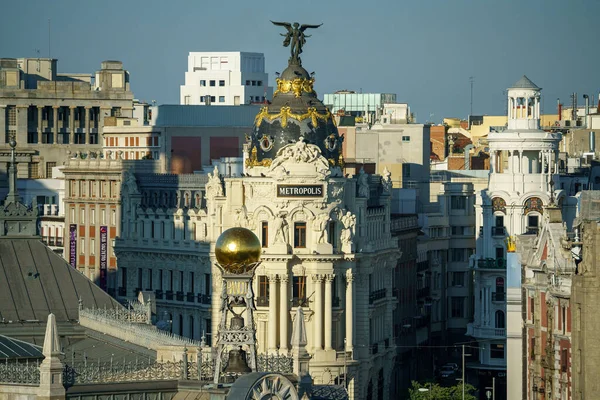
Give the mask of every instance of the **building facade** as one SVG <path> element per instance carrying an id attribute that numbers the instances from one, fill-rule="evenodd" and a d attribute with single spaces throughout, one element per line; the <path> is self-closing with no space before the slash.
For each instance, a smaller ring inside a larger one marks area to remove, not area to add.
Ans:
<path id="1" fill-rule="evenodd" d="M 189 52 L 188 57 L 188 69 L 185 74 L 185 83 L 180 88 L 180 105 L 239 105 L 255 103 L 264 103 L 271 100 L 273 93 L 273 88 L 268 86 L 268 75 L 265 71 L 265 59 L 263 53 L 233 52 Z"/>
<path id="2" fill-rule="evenodd" d="M 475 310 L 473 323 L 469 325 L 468 334 L 478 341 L 479 362 L 471 366 L 479 371 L 480 383 L 483 387 L 490 386 L 492 378 L 496 378 L 496 386 L 504 395 L 506 384 L 505 377 L 507 365 L 506 318 L 506 239 L 511 236 L 524 233 L 537 234 L 543 223 L 544 206 L 555 200 L 554 185 L 560 187 L 557 164 L 560 134 L 544 132 L 540 127 L 540 89 L 525 76 L 508 89 L 508 128 L 501 132 L 492 132 L 488 136 L 491 157 L 488 189 L 481 192 L 476 200 L 476 253 L 472 259 L 475 285 Z M 509 383 L 513 374 L 519 374 L 509 368 Z M 508 354 L 512 354 L 509 347 Z M 515 375 L 514 379 L 521 378 Z"/>
<path id="3" fill-rule="evenodd" d="M 22 58 L 18 59 L 0 59 L 0 147 L 9 141 L 9 137 L 15 137 L 22 151 L 33 151 L 32 162 L 19 164 L 19 178 L 46 178 L 51 177 L 52 168 L 62 164 L 69 156 L 69 152 L 84 151 L 100 151 L 105 117 L 115 116 L 132 116 L 133 104 L 133 95 L 129 87 L 129 75 L 120 61 L 103 61 L 93 80 L 89 74 L 58 74 L 57 69 L 57 59 Z M 0 173 L 5 172 L 5 166 L 0 164 Z"/>

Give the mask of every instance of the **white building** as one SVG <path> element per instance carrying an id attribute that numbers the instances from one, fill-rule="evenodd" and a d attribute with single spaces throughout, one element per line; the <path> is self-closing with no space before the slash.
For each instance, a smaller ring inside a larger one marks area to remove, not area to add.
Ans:
<path id="1" fill-rule="evenodd" d="M 553 187 L 560 187 L 557 164 L 561 135 L 540 130 L 540 88 L 524 76 L 508 90 L 508 129 L 502 132 L 493 132 L 488 135 L 491 159 L 488 189 L 479 193 L 476 202 L 476 253 L 473 259 L 475 306 L 474 322 L 469 325 L 468 334 L 478 340 L 479 363 L 471 366 L 487 372 L 480 374 L 480 386 L 491 386 L 491 377 L 496 377 L 497 393 L 504 390 L 506 372 L 510 383 L 511 374 L 518 373 L 518 368 L 512 366 L 522 362 L 520 347 L 515 347 L 516 353 L 512 354 L 510 337 L 507 344 L 506 327 L 506 237 L 522 234 L 537 234 L 543 222 L 543 207 L 556 199 L 557 203 L 564 193 L 557 191 L 552 195 Z M 508 394 L 508 398 L 520 398 L 521 392 Z"/>
<path id="2" fill-rule="evenodd" d="M 185 74 L 185 84 L 180 86 L 180 105 L 238 105 L 264 102 L 270 100 L 273 94 L 273 88 L 268 86 L 268 75 L 265 71 L 265 59 L 263 53 L 233 52 L 190 52 L 188 56 L 188 70 Z"/>

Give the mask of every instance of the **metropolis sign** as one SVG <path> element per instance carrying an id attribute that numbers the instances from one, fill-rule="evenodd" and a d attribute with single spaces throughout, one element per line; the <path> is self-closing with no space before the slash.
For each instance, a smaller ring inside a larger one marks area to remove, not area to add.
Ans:
<path id="1" fill-rule="evenodd" d="M 281 185 L 277 185 L 277 197 L 322 197 L 324 194 L 324 190 L 323 185 L 283 185 L 279 184 Z"/>

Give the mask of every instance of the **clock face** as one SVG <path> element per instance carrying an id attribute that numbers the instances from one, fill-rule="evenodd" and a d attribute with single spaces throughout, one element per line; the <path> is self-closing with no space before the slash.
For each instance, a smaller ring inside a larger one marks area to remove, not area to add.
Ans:
<path id="1" fill-rule="evenodd" d="M 297 393 L 291 382 L 284 377 L 277 375 L 267 375 L 256 382 L 252 388 L 249 400 L 299 400 Z"/>

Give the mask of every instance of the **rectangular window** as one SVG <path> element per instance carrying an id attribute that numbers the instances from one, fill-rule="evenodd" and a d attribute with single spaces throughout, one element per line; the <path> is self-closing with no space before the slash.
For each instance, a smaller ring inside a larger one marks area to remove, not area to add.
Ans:
<path id="1" fill-rule="evenodd" d="M 220 103 L 224 103 L 225 101 L 225 96 L 219 96 L 219 101 Z"/>
<path id="2" fill-rule="evenodd" d="M 204 294 L 208 296 L 211 292 L 211 278 L 210 274 L 205 273 L 204 276 L 205 290 Z"/>
<path id="3" fill-rule="evenodd" d="M 52 170 L 55 166 L 56 168 L 56 162 L 46 162 L 46 173 L 45 177 L 48 179 L 52 178 Z"/>
<path id="4" fill-rule="evenodd" d="M 535 338 L 531 338 L 530 341 L 530 355 L 531 359 L 534 359 L 535 357 L 536 352 L 535 349 Z"/>
<path id="5" fill-rule="evenodd" d="M 212 104 L 213 103 L 216 101 L 216 97 L 214 96 L 210 96 L 210 100 Z"/>
<path id="6" fill-rule="evenodd" d="M 257 86 L 262 86 L 262 81 L 257 81 Z"/>
<path id="7" fill-rule="evenodd" d="M 410 142 L 410 136 L 402 136 L 402 142 Z"/>
<path id="8" fill-rule="evenodd" d="M 566 349 L 562 349 L 561 352 L 561 372 L 567 372 L 568 368 L 568 350 Z"/>
<path id="9" fill-rule="evenodd" d="M 452 286 L 459 286 L 461 287 L 465 285 L 465 272 L 452 272 Z"/>
<path id="10" fill-rule="evenodd" d="M 216 85 L 216 81 L 214 80 L 210 80 L 210 82 L 209 82 L 211 87 L 217 86 Z"/>
<path id="11" fill-rule="evenodd" d="M 39 178 L 39 163 L 35 162 L 32 162 L 28 163 L 28 178 L 31 179 L 35 179 Z"/>
<path id="12" fill-rule="evenodd" d="M 95 255 L 95 240 L 94 238 L 90 238 L 90 255 Z"/>
<path id="13" fill-rule="evenodd" d="M 208 96 L 200 96 L 200 101 L 201 103 L 205 103 L 206 101 L 206 97 Z"/>
<path id="14" fill-rule="evenodd" d="M 261 239 L 262 247 L 264 248 L 268 247 L 268 223 L 267 221 L 263 221 L 261 224 Z"/>
<path id="15" fill-rule="evenodd" d="M 465 298 L 463 297 L 451 297 L 451 317 L 454 318 L 463 318 L 464 316 L 464 310 Z"/>
<path id="16" fill-rule="evenodd" d="M 304 222 L 295 222 L 294 225 L 294 247 L 299 248 L 305 248 L 306 246 L 306 223 Z"/>
<path id="17" fill-rule="evenodd" d="M 294 276 L 293 279 L 293 298 L 296 299 L 302 300 L 306 299 L 306 277 L 304 276 Z"/>
<path id="18" fill-rule="evenodd" d="M 451 261 L 454 262 L 462 262 L 466 261 L 466 253 L 464 248 L 455 248 L 451 249 Z"/>
<path id="19" fill-rule="evenodd" d="M 153 271 L 152 269 L 148 269 L 148 287 L 146 288 L 149 292 L 150 291 L 153 289 Z"/>
<path id="20" fill-rule="evenodd" d="M 143 270 L 142 268 L 138 268 L 138 273 L 137 277 L 138 279 L 137 288 L 141 290 L 143 290 Z"/>
<path id="21" fill-rule="evenodd" d="M 205 87 L 206 85 L 206 80 L 200 80 L 200 86 Z"/>
<path id="22" fill-rule="evenodd" d="M 90 222 L 91 224 L 95 224 L 95 208 L 91 208 L 90 211 Z"/>
<path id="23" fill-rule="evenodd" d="M 79 243 L 80 250 L 80 254 L 85 254 L 85 240 L 84 238 L 80 238 Z"/>
<path id="24" fill-rule="evenodd" d="M 81 224 L 85 224 L 85 210 L 86 209 L 82 208 L 80 210 L 80 219 L 79 223 Z"/>
<path id="25" fill-rule="evenodd" d="M 504 345 L 502 344 L 496 344 L 492 343 L 491 345 L 490 343 L 490 357 L 496 359 L 503 359 L 504 357 Z"/>
<path id="26" fill-rule="evenodd" d="M 159 285 L 158 289 L 161 291 L 163 290 L 163 270 L 161 269 L 159 269 L 158 273 Z"/>
<path id="27" fill-rule="evenodd" d="M 112 210 L 111 213 L 111 225 L 116 225 L 116 210 Z"/>
<path id="28" fill-rule="evenodd" d="M 263 275 L 261 275 L 260 277 L 259 275 L 258 286 L 258 305 L 261 306 L 266 306 L 268 305 L 269 297 L 269 286 L 268 277 Z"/>
<path id="29" fill-rule="evenodd" d="M 335 249 L 336 245 L 336 228 L 335 221 L 330 221 L 328 224 L 328 236 L 329 242 Z"/>
<path id="30" fill-rule="evenodd" d="M 451 209 L 454 210 L 465 210 L 466 208 L 466 198 L 462 196 L 451 196 Z"/>
<path id="31" fill-rule="evenodd" d="M 195 292 L 195 275 L 193 271 L 191 271 L 190 274 L 189 288 L 189 292 Z"/>
<path id="32" fill-rule="evenodd" d="M 250 86 L 250 80 L 246 80 L 245 83 L 246 86 Z"/>
<path id="33" fill-rule="evenodd" d="M 219 85 L 220 87 L 224 87 L 225 85 L 225 80 L 219 80 Z"/>

